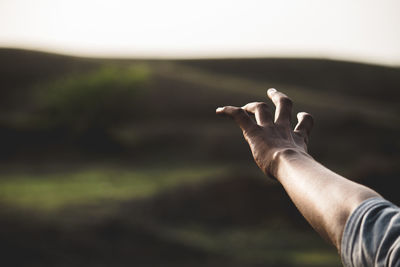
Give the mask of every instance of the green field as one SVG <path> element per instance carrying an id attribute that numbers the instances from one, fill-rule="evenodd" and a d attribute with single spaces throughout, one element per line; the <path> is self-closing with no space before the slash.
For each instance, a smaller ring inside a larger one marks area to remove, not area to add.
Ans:
<path id="1" fill-rule="evenodd" d="M 77 170 L 67 173 L 52 173 L 30 174 L 31 173 L 2 175 L 0 179 L 0 201 L 9 205 L 25 208 L 33 209 L 37 211 L 54 212 L 70 205 L 89 204 L 94 204 L 100 201 L 121 201 L 129 199 L 150 197 L 164 190 L 168 190 L 179 185 L 184 185 L 203 182 L 215 177 L 221 176 L 224 170 L 222 167 L 210 167 L 203 166 L 199 167 L 184 167 L 180 168 L 174 167 L 148 168 L 144 169 L 132 170 L 124 168 L 104 168 L 100 167 L 81 170 Z"/>

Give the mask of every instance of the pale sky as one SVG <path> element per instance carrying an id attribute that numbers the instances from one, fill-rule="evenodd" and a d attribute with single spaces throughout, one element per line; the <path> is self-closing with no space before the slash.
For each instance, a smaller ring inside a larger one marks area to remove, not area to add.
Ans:
<path id="1" fill-rule="evenodd" d="M 93 0 L 0 0 L 0 47 L 12 47 L 34 49 L 83 56 L 124 57 L 171 57 L 188 58 L 211 57 L 281 57 L 320 57 L 400 66 L 400 0 L 291 0 L 248 0 L 244 1 L 226 0 Z"/>

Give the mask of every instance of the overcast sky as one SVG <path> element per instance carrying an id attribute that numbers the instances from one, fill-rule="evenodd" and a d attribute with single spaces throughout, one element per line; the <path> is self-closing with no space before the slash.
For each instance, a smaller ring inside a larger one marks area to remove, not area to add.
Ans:
<path id="1" fill-rule="evenodd" d="M 48 0 L 0 0 L 0 46 L 37 49 L 84 56 L 145 57 L 215 57 L 278 56 L 322 57 L 400 66 L 400 0 L 315 0 L 236 1 L 232 0 L 145 0 L 141 1 L 131 0 L 70 0 L 66 1 Z"/>

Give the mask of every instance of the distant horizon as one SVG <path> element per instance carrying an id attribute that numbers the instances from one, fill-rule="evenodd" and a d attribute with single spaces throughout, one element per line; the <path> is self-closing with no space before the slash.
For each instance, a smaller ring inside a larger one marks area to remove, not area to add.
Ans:
<path id="1" fill-rule="evenodd" d="M 137 60 L 223 60 L 238 59 L 236 60 L 244 59 L 279 59 L 320 60 L 333 61 L 347 63 L 370 65 L 393 68 L 400 68 L 400 63 L 396 65 L 381 63 L 372 61 L 351 59 L 338 57 L 334 57 L 309 55 L 279 55 L 275 54 L 271 55 L 234 55 L 200 56 L 176 56 L 170 55 L 158 56 L 132 55 L 106 55 L 102 54 L 98 55 L 91 55 L 76 53 L 70 53 L 62 51 L 51 50 L 42 49 L 38 48 L 20 47 L 0 46 L 0 50 L 10 50 L 32 52 L 70 57 L 93 59 Z"/>

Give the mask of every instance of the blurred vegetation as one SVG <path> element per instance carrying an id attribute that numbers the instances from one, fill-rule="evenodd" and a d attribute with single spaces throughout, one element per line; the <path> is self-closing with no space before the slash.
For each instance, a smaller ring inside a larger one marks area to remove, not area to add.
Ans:
<path id="1" fill-rule="evenodd" d="M 316 121 L 310 144 L 310 153 L 333 170 L 373 187 L 395 203 L 400 204 L 400 198 L 397 191 L 400 172 L 399 109 L 396 100 L 399 96 L 400 69 L 337 61 L 309 59 L 235 59 L 213 60 L 135 60 L 85 59 L 20 50 L 2 49 L 0 53 L 0 197 L 0 247 L 5 255 L 3 261 L 16 266 L 319 266 L 340 266 L 340 259 L 335 250 L 319 238 L 307 224 L 278 184 L 265 178 L 257 168 L 239 129 L 233 122 L 215 116 L 215 108 L 224 105 L 242 105 L 251 101 L 263 101 L 268 87 L 279 88 L 292 97 L 297 111 L 307 111 L 313 114 Z"/>
<path id="2" fill-rule="evenodd" d="M 146 91 L 146 85 L 149 81 L 151 73 L 149 68 L 143 64 L 139 65 L 137 64 L 125 67 L 120 67 L 116 65 L 105 65 L 94 71 L 87 73 L 81 73 L 67 76 L 47 84 L 42 84 L 33 90 L 37 93 L 40 120 L 48 127 L 62 127 L 82 131 L 89 129 L 87 128 L 107 129 L 120 121 L 126 120 L 127 116 L 131 116 L 135 114 L 132 110 L 138 112 L 135 108 L 135 99 Z"/>
<path id="3" fill-rule="evenodd" d="M 238 260 L 246 262 L 258 262 L 261 264 L 269 263 L 277 266 L 295 265 L 314 266 L 340 266 L 340 260 L 329 248 L 328 244 L 321 245 L 319 236 L 293 230 L 280 228 L 276 224 L 268 227 L 257 227 L 248 229 L 244 228 L 227 228 L 221 231 L 216 232 L 194 226 L 176 229 L 170 229 L 170 231 L 181 239 L 199 246 L 215 253 L 219 253 Z"/>
<path id="4" fill-rule="evenodd" d="M 195 166 L 186 168 L 134 169 L 136 170 L 105 168 L 99 167 L 92 169 L 71 172 L 31 174 L 30 173 L 20 174 L 2 175 L 0 182 L 0 201 L 7 204 L 39 211 L 54 212 L 67 206 L 79 204 L 92 204 L 101 201 L 118 201 L 136 198 L 150 197 L 155 194 L 164 190 L 168 190 L 179 185 L 186 185 L 198 182 L 203 182 L 211 177 L 217 177 L 223 172 L 223 168 L 212 167 L 206 168 L 206 166 L 199 168 Z"/>

